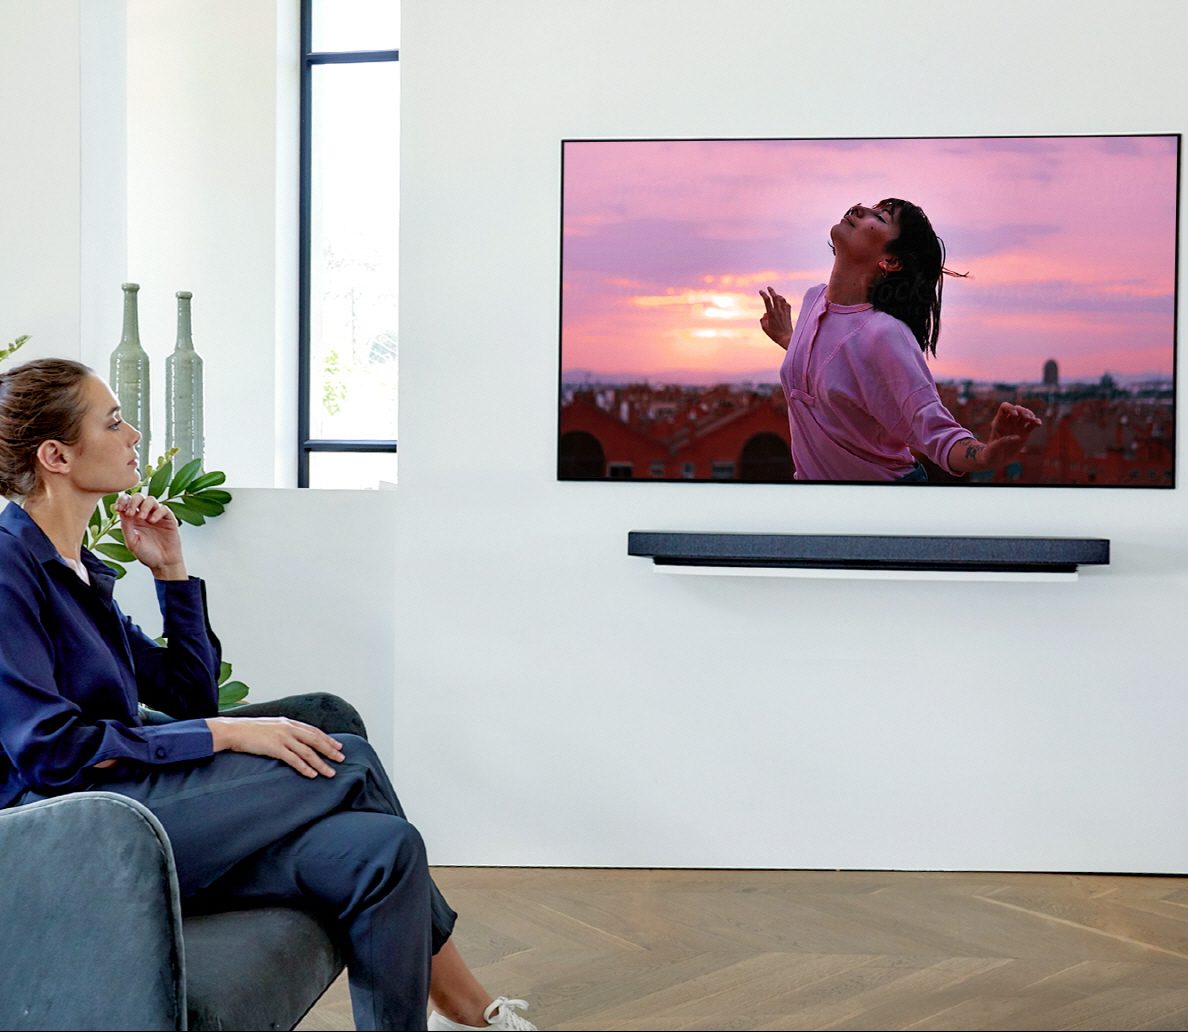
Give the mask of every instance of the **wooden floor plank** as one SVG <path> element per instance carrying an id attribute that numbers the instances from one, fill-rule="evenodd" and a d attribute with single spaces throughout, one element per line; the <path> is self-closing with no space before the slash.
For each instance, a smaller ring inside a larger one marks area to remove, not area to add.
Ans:
<path id="1" fill-rule="evenodd" d="M 434 876 L 461 917 L 454 938 L 484 984 L 494 991 L 531 1000 L 528 1016 L 544 1029 L 833 1029 L 1160 1030 L 1188 1032 L 1188 879 L 1178 877 L 915 872 L 565 870 L 438 868 Z M 305 1032 L 338 1032 L 352 1028 L 346 981 L 342 978 L 298 1027 Z"/>

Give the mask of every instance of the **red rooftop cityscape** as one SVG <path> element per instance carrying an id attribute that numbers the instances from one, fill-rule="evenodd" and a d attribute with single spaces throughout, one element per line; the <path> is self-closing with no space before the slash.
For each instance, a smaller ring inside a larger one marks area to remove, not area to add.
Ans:
<path id="1" fill-rule="evenodd" d="M 784 397 L 778 384 L 722 384 L 716 386 L 564 383 L 561 396 L 558 477 L 564 480 L 595 479 L 791 482 L 794 474 Z M 1124 386 L 1107 373 L 1094 383 L 1059 384 L 1054 360 L 1045 365 L 1043 382 L 1024 384 L 991 384 L 968 381 L 938 383 L 939 396 L 958 421 L 983 439 L 1001 401 L 1024 405 L 1044 419 L 1017 462 L 991 473 L 954 478 L 920 455 L 932 483 L 960 485 L 1044 485 L 1174 487 L 1174 393 L 1171 379 L 1140 380 Z"/>

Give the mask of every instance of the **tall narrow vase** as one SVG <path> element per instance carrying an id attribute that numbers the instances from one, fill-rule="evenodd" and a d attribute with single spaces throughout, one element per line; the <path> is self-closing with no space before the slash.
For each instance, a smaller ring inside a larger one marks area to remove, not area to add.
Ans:
<path id="1" fill-rule="evenodd" d="M 179 449 L 173 461 L 175 470 L 193 459 L 202 457 L 204 448 L 203 397 L 203 363 L 193 346 L 191 322 L 191 291 L 178 291 L 177 296 L 177 336 L 175 350 L 166 360 L 167 426 L 167 449 Z"/>
<path id="2" fill-rule="evenodd" d="M 110 368 L 110 385 L 120 404 L 123 418 L 135 426 L 142 435 L 137 448 L 139 467 L 142 473 L 148 467 L 150 460 L 150 384 L 149 359 L 140 344 L 137 299 L 139 284 L 125 282 L 122 286 L 124 294 L 123 328 L 120 342 L 111 355 Z"/>

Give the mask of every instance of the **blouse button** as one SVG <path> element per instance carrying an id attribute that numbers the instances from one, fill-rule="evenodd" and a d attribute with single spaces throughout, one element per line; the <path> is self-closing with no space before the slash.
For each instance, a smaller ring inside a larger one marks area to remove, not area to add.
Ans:
<path id="1" fill-rule="evenodd" d="M 161 746 L 157 746 L 155 750 L 155 755 L 159 758 L 164 758 L 166 755 L 166 749 Z"/>

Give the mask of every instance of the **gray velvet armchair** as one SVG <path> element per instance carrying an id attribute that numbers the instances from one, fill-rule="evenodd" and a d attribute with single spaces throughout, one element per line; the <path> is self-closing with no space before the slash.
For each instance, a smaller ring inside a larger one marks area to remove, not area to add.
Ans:
<path id="1" fill-rule="evenodd" d="M 342 970 L 341 954 L 327 929 L 312 915 L 290 907 L 264 907 L 212 913 L 183 912 L 171 849 L 161 825 L 141 803 L 113 793 L 96 791 L 67 795 L 0 812 L 0 1029 L 289 1029 L 295 1026 Z M 315 694 L 237 708 L 235 716 L 285 715 L 329 731 L 366 735 L 355 708 L 332 695 Z"/>

